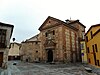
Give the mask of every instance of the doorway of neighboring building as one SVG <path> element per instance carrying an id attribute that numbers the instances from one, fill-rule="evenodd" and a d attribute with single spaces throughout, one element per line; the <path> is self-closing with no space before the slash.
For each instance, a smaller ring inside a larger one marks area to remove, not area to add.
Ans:
<path id="1" fill-rule="evenodd" d="M 13 60 L 20 60 L 20 56 L 8 56 L 8 61 Z"/>
<path id="2" fill-rule="evenodd" d="M 48 62 L 52 62 L 53 60 L 53 51 L 52 50 L 48 50 Z"/>
<path id="3" fill-rule="evenodd" d="M 2 66 L 3 60 L 3 52 L 0 52 L 0 68 Z"/>

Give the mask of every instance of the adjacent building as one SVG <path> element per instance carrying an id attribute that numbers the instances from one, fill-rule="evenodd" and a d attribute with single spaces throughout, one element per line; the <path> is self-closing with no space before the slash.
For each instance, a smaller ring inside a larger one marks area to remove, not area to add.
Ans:
<path id="1" fill-rule="evenodd" d="M 29 39 L 27 39 L 27 40 L 22 42 L 21 44 L 20 53 L 21 59 L 22 61 L 31 62 L 39 62 L 41 57 L 40 52 L 41 54 L 40 49 L 40 41 L 38 39 L 39 35 L 37 35 Z"/>
<path id="2" fill-rule="evenodd" d="M 19 53 L 20 47 L 21 45 L 19 43 L 15 42 L 11 43 L 10 44 L 8 56 L 8 60 L 20 60 L 20 56 Z"/>
<path id="3" fill-rule="evenodd" d="M 10 39 L 12 35 L 13 29 L 14 26 L 9 24 L 1 23 L 0 21 L 0 67 L 7 68 L 8 54 L 10 42 Z"/>
<path id="4" fill-rule="evenodd" d="M 87 51 L 88 63 L 92 65 L 100 67 L 100 40 L 99 42 L 100 38 L 100 24 L 95 24 L 97 25 L 92 25 L 89 29 L 85 35 L 86 37 L 86 41 Z"/>
<path id="5" fill-rule="evenodd" d="M 37 57 L 38 55 L 39 61 L 44 62 L 76 62 L 81 61 L 81 52 L 80 43 L 84 36 L 83 35 L 85 32 L 85 27 L 81 22 L 80 24 L 79 20 L 69 20 L 67 19 L 66 21 L 62 21 L 53 17 L 49 16 L 43 23 L 39 28 L 40 33 L 38 35 L 36 40 L 35 41 L 31 40 L 32 41 L 28 40 L 24 42 L 22 42 L 21 52 L 22 51 L 27 53 L 22 53 L 23 58 L 22 59 L 26 58 L 27 56 L 27 60 L 30 59 L 28 60 L 32 60 L 34 61 Z M 37 49 L 37 50 L 35 50 L 36 48 L 34 47 L 39 46 Z M 40 45 L 37 45 L 38 44 Z"/>
<path id="6" fill-rule="evenodd" d="M 87 63 L 88 61 L 87 62 L 87 57 L 86 44 L 85 39 L 81 40 L 81 51 L 82 63 Z"/>

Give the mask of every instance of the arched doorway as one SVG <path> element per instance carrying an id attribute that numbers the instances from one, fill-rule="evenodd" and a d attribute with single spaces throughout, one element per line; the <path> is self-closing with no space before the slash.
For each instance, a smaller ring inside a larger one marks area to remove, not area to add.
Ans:
<path id="1" fill-rule="evenodd" d="M 48 62 L 52 62 L 53 60 L 53 51 L 52 50 L 48 50 L 48 60 L 47 58 Z"/>

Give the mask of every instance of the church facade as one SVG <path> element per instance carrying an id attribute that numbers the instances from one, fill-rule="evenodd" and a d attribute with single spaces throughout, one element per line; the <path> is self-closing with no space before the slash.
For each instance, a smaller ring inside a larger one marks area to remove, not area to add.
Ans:
<path id="1" fill-rule="evenodd" d="M 80 41 L 83 39 L 85 31 L 85 27 L 81 22 L 80 24 L 79 20 L 66 20 L 66 22 L 60 20 L 53 17 L 51 17 L 49 16 L 39 28 L 40 33 L 39 34 L 38 41 L 40 41 L 39 54 L 38 56 L 39 58 L 40 63 L 41 61 L 46 62 L 76 62 L 81 61 L 81 56 Z"/>
<path id="2" fill-rule="evenodd" d="M 49 16 L 40 27 L 39 29 L 40 31 L 41 48 L 42 53 L 42 57 L 41 59 L 48 62 L 74 62 L 81 61 L 81 55 L 80 42 L 82 38 L 83 40 L 84 35 L 83 35 L 85 32 L 85 27 L 81 22 L 80 24 L 79 20 L 66 20 L 66 22 L 64 22 L 60 20 Z"/>

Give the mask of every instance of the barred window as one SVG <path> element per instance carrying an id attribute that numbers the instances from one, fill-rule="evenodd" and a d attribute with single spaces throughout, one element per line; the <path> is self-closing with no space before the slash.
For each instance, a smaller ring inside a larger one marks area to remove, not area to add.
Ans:
<path id="1" fill-rule="evenodd" d="M 6 46 L 6 42 L 5 44 L 6 40 L 6 30 L 2 29 L 0 29 L 0 47 L 3 48 Z"/>

